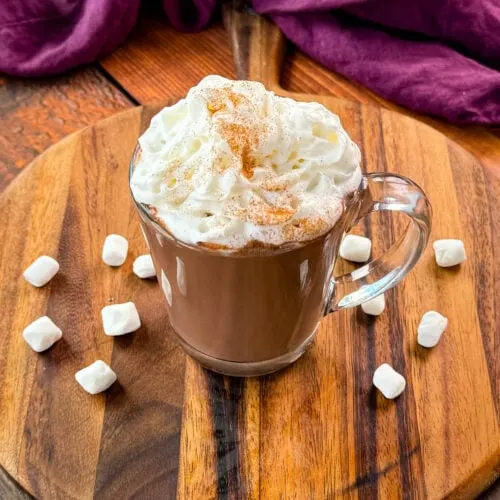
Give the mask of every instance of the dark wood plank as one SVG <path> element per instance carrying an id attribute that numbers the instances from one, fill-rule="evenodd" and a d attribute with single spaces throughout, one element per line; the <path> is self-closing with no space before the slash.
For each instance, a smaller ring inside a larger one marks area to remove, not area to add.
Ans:
<path id="1" fill-rule="evenodd" d="M 96 68 L 89 68 L 72 71 L 68 74 L 56 77 L 26 80 L 18 78 L 4 77 L 0 78 L 0 192 L 30 162 L 45 150 L 67 135 L 110 115 L 130 107 L 134 104 L 109 82 Z"/>

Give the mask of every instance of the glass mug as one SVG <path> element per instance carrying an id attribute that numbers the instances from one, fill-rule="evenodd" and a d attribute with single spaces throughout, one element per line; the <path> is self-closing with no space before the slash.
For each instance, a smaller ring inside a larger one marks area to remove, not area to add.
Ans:
<path id="1" fill-rule="evenodd" d="M 159 283 L 165 296 L 171 325 L 176 333 L 184 350 L 204 366 L 216 372 L 234 376 L 254 376 L 267 374 L 288 366 L 300 357 L 313 339 L 320 321 L 326 314 L 366 302 L 394 286 L 413 268 L 427 245 L 431 224 L 431 207 L 423 191 L 412 180 L 393 174 L 373 173 L 364 175 L 359 188 L 344 199 L 344 211 L 337 223 L 325 234 L 308 242 L 286 244 L 276 248 L 253 248 L 235 253 L 188 244 L 177 239 L 158 223 L 150 209 L 133 198 L 155 267 Z M 383 256 L 341 277 L 333 277 L 333 270 L 343 236 L 363 217 L 374 211 L 400 211 L 409 216 L 410 222 L 403 237 Z M 136 145 L 130 165 L 129 180 L 140 154 L 140 148 Z"/>

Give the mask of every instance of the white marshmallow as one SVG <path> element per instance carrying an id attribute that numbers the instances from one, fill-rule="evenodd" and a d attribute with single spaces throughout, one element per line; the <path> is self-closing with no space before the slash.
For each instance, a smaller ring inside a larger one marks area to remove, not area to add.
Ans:
<path id="1" fill-rule="evenodd" d="M 37 287 L 41 287 L 48 283 L 55 275 L 59 270 L 59 263 L 51 257 L 44 255 L 36 259 L 23 273 L 24 278 L 31 284 Z"/>
<path id="2" fill-rule="evenodd" d="M 43 316 L 33 322 L 24 329 L 22 334 L 24 339 L 34 351 L 41 352 L 46 350 L 62 337 L 62 330 L 58 327 L 55 324 L 48 316 Z"/>
<path id="3" fill-rule="evenodd" d="M 384 294 L 381 294 L 376 297 L 366 302 L 361 304 L 361 307 L 364 312 L 369 315 L 376 316 L 381 315 L 385 308 L 385 299 Z"/>
<path id="4" fill-rule="evenodd" d="M 448 324 L 448 319 L 439 313 L 431 310 L 427 312 L 423 315 L 418 328 L 418 335 L 417 340 L 420 345 L 427 348 L 434 347 L 439 341 L 441 336 Z"/>
<path id="5" fill-rule="evenodd" d="M 109 388 L 117 379 L 116 373 L 104 362 L 102 360 L 98 360 L 79 371 L 75 375 L 75 379 L 85 391 L 91 394 L 97 394 Z"/>
<path id="6" fill-rule="evenodd" d="M 106 335 L 115 336 L 126 334 L 134 331 L 141 327 L 141 323 L 139 315 L 135 305 L 132 301 L 126 303 L 110 305 L 103 308 L 101 312 L 104 330 Z"/>
<path id="7" fill-rule="evenodd" d="M 120 235 L 116 234 L 111 234 L 106 237 L 103 247 L 102 252 L 102 259 L 107 265 L 116 267 L 122 265 L 125 261 L 127 257 L 128 247 L 128 243 L 127 239 Z"/>
<path id="8" fill-rule="evenodd" d="M 342 258 L 353 262 L 363 263 L 369 261 L 371 250 L 371 240 L 368 238 L 356 235 L 346 235 L 341 244 L 339 253 Z"/>
<path id="9" fill-rule="evenodd" d="M 145 254 L 137 257 L 133 264 L 133 271 L 138 277 L 143 279 L 150 278 L 154 277 L 156 274 L 152 258 L 150 254 Z"/>
<path id="10" fill-rule="evenodd" d="M 386 363 L 384 363 L 375 370 L 373 377 L 373 385 L 388 399 L 393 399 L 400 395 L 404 391 L 406 384 L 405 378 Z"/>
<path id="11" fill-rule="evenodd" d="M 435 252 L 435 256 L 437 264 L 442 267 L 449 267 L 457 265 L 465 261 L 466 259 L 466 254 L 463 242 L 457 239 L 442 239 L 434 241 L 433 246 Z"/>

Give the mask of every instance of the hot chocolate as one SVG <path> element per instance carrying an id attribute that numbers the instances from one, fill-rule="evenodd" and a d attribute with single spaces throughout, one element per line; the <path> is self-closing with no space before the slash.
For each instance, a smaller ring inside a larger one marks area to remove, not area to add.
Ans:
<path id="1" fill-rule="evenodd" d="M 131 178 L 131 189 L 137 203 L 161 287 L 166 297 L 171 323 L 188 352 L 210 368 L 235 375 L 259 374 L 276 370 L 300 356 L 312 338 L 330 297 L 330 278 L 341 238 L 359 209 L 360 152 L 341 126 L 338 117 L 317 103 L 303 103 L 276 96 L 257 82 L 235 82 L 214 76 L 206 78 L 176 105 L 164 109 L 152 119 L 150 127 L 139 140 Z"/>

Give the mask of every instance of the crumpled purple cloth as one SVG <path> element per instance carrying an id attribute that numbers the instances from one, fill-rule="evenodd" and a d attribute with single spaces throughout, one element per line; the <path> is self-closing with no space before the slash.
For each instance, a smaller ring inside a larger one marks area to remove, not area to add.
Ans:
<path id="1" fill-rule="evenodd" d="M 384 97 L 418 112 L 444 118 L 454 123 L 500 124 L 500 22 L 500 0 L 253 0 L 253 7 L 259 13 L 269 15 L 289 39 L 303 51 L 326 66 L 371 89 Z M 112 51 L 125 39 L 137 20 L 141 0 L 1 0 L 0 5 L 0 71 L 13 75 L 34 76 L 53 74 L 96 60 Z M 169 22 L 178 29 L 194 31 L 201 29 L 210 21 L 217 6 L 216 0 L 163 0 L 164 11 Z"/>

